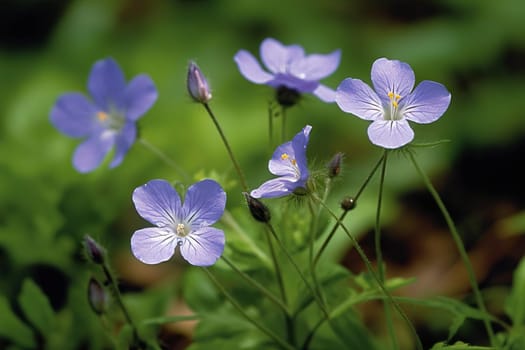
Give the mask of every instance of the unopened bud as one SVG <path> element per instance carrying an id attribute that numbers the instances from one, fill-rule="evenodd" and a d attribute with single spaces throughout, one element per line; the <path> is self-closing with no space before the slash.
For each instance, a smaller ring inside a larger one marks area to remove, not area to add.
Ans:
<path id="1" fill-rule="evenodd" d="M 105 255 L 105 249 L 90 236 L 85 234 L 84 239 L 84 246 L 86 253 L 88 257 L 93 263 L 98 264 L 102 264 L 104 263 Z"/>
<path id="2" fill-rule="evenodd" d="M 187 88 L 190 95 L 194 101 L 205 104 L 211 100 L 212 96 L 211 92 L 206 79 L 199 68 L 196 63 L 192 61 L 189 65 L 188 69 L 187 80 Z"/>
<path id="3" fill-rule="evenodd" d="M 352 197 L 345 197 L 341 202 L 341 208 L 346 211 L 348 211 L 354 209 L 356 205 L 355 199 Z"/>
<path id="4" fill-rule="evenodd" d="M 337 177 L 340 173 L 341 171 L 341 167 L 344 155 L 342 152 L 339 152 L 335 154 L 327 165 L 328 171 L 328 176 L 331 178 Z"/>
<path id="5" fill-rule="evenodd" d="M 91 307 L 95 313 L 99 314 L 103 314 L 108 310 L 110 299 L 109 293 L 106 290 L 95 278 L 91 278 L 88 285 L 88 300 Z"/>
<path id="6" fill-rule="evenodd" d="M 268 207 L 264 205 L 261 201 L 253 197 L 249 194 L 247 192 L 243 192 L 247 202 L 248 207 L 254 219 L 260 222 L 267 223 L 270 221 L 271 217 L 270 211 L 269 211 Z"/>

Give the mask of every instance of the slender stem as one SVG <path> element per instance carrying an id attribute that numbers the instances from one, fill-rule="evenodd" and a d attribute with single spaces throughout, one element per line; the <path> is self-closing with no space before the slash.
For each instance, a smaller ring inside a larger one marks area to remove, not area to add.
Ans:
<path id="1" fill-rule="evenodd" d="M 268 126 L 269 146 L 269 151 L 272 152 L 273 150 L 274 145 L 273 144 L 273 132 L 274 134 L 273 125 L 273 117 L 274 119 L 273 110 L 273 102 L 270 101 L 268 107 Z"/>
<path id="2" fill-rule="evenodd" d="M 273 236 L 280 246 L 282 251 L 284 252 L 288 259 L 295 269 L 299 275 L 318 303 L 325 317 L 328 317 L 329 314 L 325 307 L 323 303 L 319 298 L 315 290 L 308 281 L 303 273 L 293 258 L 288 251 L 270 223 L 265 223 L 268 230 Z"/>
<path id="3" fill-rule="evenodd" d="M 383 154 L 367 177 L 362 185 L 359 189 L 354 197 L 354 202 L 358 203 L 357 202 L 358 198 L 359 198 L 373 176 L 376 172 L 379 167 L 382 163 L 386 154 L 387 153 L 383 153 Z"/>
<path id="4" fill-rule="evenodd" d="M 206 267 L 202 269 L 207 273 L 209 277 L 212 281 L 231 304 L 243 317 L 251 323 L 262 332 L 275 341 L 281 347 L 285 349 L 294 350 L 294 347 L 289 344 L 282 339 L 272 331 L 265 326 L 260 323 L 245 312 L 243 307 L 229 294 L 225 288 L 217 279 Z"/>
<path id="5" fill-rule="evenodd" d="M 281 121 L 282 119 L 281 128 L 281 141 L 284 142 L 287 140 L 286 135 L 286 109 L 285 107 L 281 107 Z"/>
<path id="6" fill-rule="evenodd" d="M 339 226 L 339 222 L 342 222 L 349 210 L 344 210 L 337 222 L 334 225 L 332 229 L 323 243 L 320 249 L 317 253 L 314 259 L 313 266 L 315 267 L 319 261 L 320 257 L 324 251 L 335 234 Z M 385 154 L 383 154 L 372 170 L 367 177 L 362 185 L 359 189 L 354 197 L 353 196 L 354 203 L 357 203 L 357 200 L 360 196 L 384 160 Z M 325 202 L 325 198 L 323 196 L 323 202 Z"/>
<path id="7" fill-rule="evenodd" d="M 350 232 L 346 226 L 328 206 L 318 198 L 314 196 L 334 219 L 338 220 L 338 224 L 343 230 L 351 241 L 354 247 L 365 264 L 367 269 L 378 285 L 381 290 L 394 307 L 399 314 L 410 328 L 416 340 L 416 346 L 418 350 L 423 350 L 423 347 L 418 335 L 413 325 L 399 305 L 393 298 L 389 291 L 385 288 L 384 283 L 380 280 L 378 276 L 375 272 L 370 261 L 354 236 Z"/>
<path id="8" fill-rule="evenodd" d="M 185 182 L 189 182 L 190 178 L 188 174 L 181 168 L 168 156 L 162 151 L 158 148 L 143 138 L 139 138 L 138 140 L 140 144 L 141 144 L 147 149 L 158 157 L 169 166 L 173 168 L 180 176 L 182 176 Z"/>
<path id="9" fill-rule="evenodd" d="M 417 171 L 420 175 L 427 188 L 440 210 L 448 226 L 450 232 L 456 245 L 465 266 L 468 276 L 478 307 L 482 312 L 487 313 L 487 310 L 485 305 L 478 285 L 476 276 L 465 248 L 454 222 L 442 200 L 426 174 L 420 167 L 411 151 L 407 151 L 406 153 L 409 157 Z M 484 318 L 484 324 L 492 346 L 496 346 L 498 345 L 492 326 L 488 319 Z"/>
<path id="10" fill-rule="evenodd" d="M 225 146 L 227 151 L 236 171 L 240 181 L 243 191 L 248 192 L 248 186 L 240 167 L 234 156 L 232 149 L 229 144 L 225 135 L 208 103 L 202 103 L 211 118 Z"/>
<path id="11" fill-rule="evenodd" d="M 382 164 L 380 177 L 378 199 L 376 213 L 375 226 L 374 233 L 375 249 L 378 273 L 378 276 L 383 284 L 385 280 L 385 272 L 382 253 L 381 242 L 381 209 L 386 171 L 386 167 L 388 156 L 388 150 L 385 149 Z M 389 301 L 385 300 L 383 304 L 385 314 L 386 324 L 392 344 L 393 349 L 399 349 L 399 345 L 393 328 L 392 318 Z"/>
<path id="12" fill-rule="evenodd" d="M 322 254 L 335 234 L 339 226 L 339 222 L 341 222 L 349 211 L 350 210 L 344 210 L 337 221 L 332 228 L 332 229 L 314 258 L 313 263 L 313 268 L 315 268 Z"/>
<path id="13" fill-rule="evenodd" d="M 386 172 L 386 167 L 388 152 L 389 151 L 385 150 L 381 169 L 378 198 L 377 204 L 374 233 L 375 249 L 377 264 L 378 274 L 381 281 L 384 282 L 385 276 L 382 253 L 381 244 L 381 210 L 383 194 L 385 176 Z"/>
<path id="14" fill-rule="evenodd" d="M 247 274 L 242 271 L 238 268 L 227 258 L 223 255 L 221 258 L 228 266 L 238 274 L 246 281 L 257 289 L 261 292 L 271 301 L 277 306 L 283 310 L 286 314 L 290 314 L 288 307 L 280 300 L 276 297 L 266 288 Z"/>
<path id="15" fill-rule="evenodd" d="M 281 270 L 274 247 L 270 236 L 266 235 L 267 240 L 269 248 L 273 262 L 277 280 L 277 282 L 283 302 L 284 302 L 287 306 L 288 302 Z M 289 341 L 293 344 L 295 344 L 295 332 L 294 327 L 293 320 L 289 312 L 285 312 L 284 314 L 287 331 Z"/>
<path id="16" fill-rule="evenodd" d="M 139 335 L 138 330 L 129 313 L 123 301 L 117 282 L 105 261 L 101 266 L 105 276 L 107 280 L 112 291 L 113 295 L 127 322 L 131 327 L 133 339 L 133 343 L 139 346 L 139 348 L 145 348 L 145 342 L 141 340 Z"/>

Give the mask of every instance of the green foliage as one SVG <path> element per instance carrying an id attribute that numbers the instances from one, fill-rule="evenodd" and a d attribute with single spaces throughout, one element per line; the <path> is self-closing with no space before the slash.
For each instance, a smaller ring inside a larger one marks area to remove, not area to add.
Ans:
<path id="1" fill-rule="evenodd" d="M 23 282 L 21 292 L 18 299 L 21 308 L 25 316 L 41 335 L 51 334 L 54 330 L 55 326 L 55 315 L 47 297 L 37 285 L 31 280 L 28 279 Z"/>
<path id="2" fill-rule="evenodd" d="M 271 89 L 244 81 L 231 57 L 241 47 L 255 53 L 262 38 L 272 36 L 288 44 L 299 43 L 315 53 L 342 48 L 342 65 L 325 83 L 332 88 L 349 76 L 369 82 L 370 64 L 375 58 L 384 56 L 412 63 L 418 81 L 429 79 L 443 82 L 452 93 L 452 105 L 442 120 L 430 126 L 415 126 L 417 150 L 426 168 L 446 178 L 454 173 L 454 161 L 463 152 L 507 147 L 523 140 L 524 51 L 523 21 L 525 10 L 521 0 L 396 2 L 336 0 L 323 2 L 287 1 L 132 1 L 76 0 L 72 1 L 12 1 L 2 10 L 3 20 L 17 18 L 0 39 L 0 325 L 0 347 L 10 349 L 90 349 L 128 348 L 133 333 L 114 304 L 110 315 L 96 316 L 90 309 L 86 299 L 87 282 L 94 270 L 81 256 L 80 240 L 86 233 L 101 239 L 118 271 L 129 271 L 129 238 L 143 223 L 133 210 L 130 196 L 134 188 L 155 177 L 181 183 L 183 177 L 136 143 L 120 167 L 110 170 L 107 162 L 93 173 L 80 175 L 73 170 L 70 159 L 79 141 L 64 137 L 49 124 L 49 112 L 57 97 L 64 92 L 85 90 L 87 76 L 93 61 L 111 55 L 121 64 L 128 78 L 142 72 L 150 74 L 159 89 L 160 100 L 139 123 L 140 135 L 163 150 L 196 179 L 209 176 L 219 180 L 228 193 L 228 211 L 219 224 L 226 233 L 226 256 L 236 260 L 237 266 L 279 296 L 271 255 L 267 245 L 267 229 L 249 217 L 232 168 L 202 107 L 189 103 L 184 82 L 188 60 L 195 59 L 209 78 L 214 96 L 212 103 L 251 187 L 268 179 L 267 161 L 273 147 L 267 147 L 267 110 Z M 144 337 L 153 344 L 164 324 L 184 320 L 183 316 L 164 317 L 170 301 L 180 296 L 200 318 L 189 349 L 273 349 L 276 345 L 235 311 L 199 268 L 181 268 L 181 276 L 143 285 L 123 273 L 124 300 Z M 368 273 L 350 273 L 341 263 L 349 252 L 349 239 L 338 231 L 318 266 L 316 279 L 334 319 L 324 322 L 312 337 L 310 349 L 377 349 L 384 339 L 365 328 L 355 308 L 359 303 L 386 299 Z M 329 205 L 337 209 L 342 196 L 354 194 L 378 156 L 378 150 L 369 144 L 364 122 L 341 113 L 333 104 L 324 104 L 307 95 L 297 107 L 288 111 L 289 134 L 310 123 L 315 125 L 307 157 L 323 165 L 336 151 L 346 153 L 343 181 L 336 180 Z M 268 202 L 277 232 L 311 284 L 315 283 L 307 264 L 310 226 L 308 202 L 283 200 Z M 283 313 L 260 292 L 220 262 L 212 270 L 246 311 L 285 339 Z M 401 304 L 442 311 L 433 319 L 424 320 L 445 334 L 448 340 L 455 339 L 466 319 L 481 320 L 491 316 L 451 297 L 408 298 L 394 297 Z M 299 344 L 323 316 L 313 295 L 275 243 L 285 279 L 285 289 L 294 315 Z M 525 349 L 525 260 L 514 271 L 513 285 L 503 310 L 513 323 L 498 334 L 505 350 Z M 390 159 L 382 223 L 405 226 L 398 200 L 419 186 L 414 173 L 407 171 L 406 160 Z M 355 210 L 344 220 L 354 234 L 363 235 L 373 227 L 377 187 L 374 179 Z M 505 233 L 517 236 L 525 232 L 524 213 L 519 211 L 498 222 Z M 437 343 L 432 349 L 479 350 L 490 348 L 460 343 Z M 318 248 L 334 220 L 323 213 L 316 234 Z M 47 266 L 64 277 L 60 284 L 50 280 L 52 275 L 33 276 L 34 266 Z M 502 203 L 483 197 L 484 207 L 521 208 L 521 203 Z M 386 289 L 397 292 L 412 279 L 387 279 Z M 55 3 L 44 13 L 31 16 L 38 3 Z M 495 183 L 508 183 L 509 174 L 502 170 Z M 519 182 L 512 185 L 517 193 L 524 186 Z M 45 289 L 41 280 L 56 283 Z M 460 207 L 458 215 L 469 209 Z"/>

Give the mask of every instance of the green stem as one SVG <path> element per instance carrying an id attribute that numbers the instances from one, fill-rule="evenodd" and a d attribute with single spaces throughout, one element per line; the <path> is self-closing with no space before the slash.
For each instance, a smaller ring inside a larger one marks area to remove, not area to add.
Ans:
<path id="1" fill-rule="evenodd" d="M 257 328 L 277 343 L 281 347 L 285 349 L 294 350 L 293 346 L 286 342 L 278 336 L 272 331 L 260 323 L 245 312 L 243 307 L 231 296 L 220 282 L 216 278 L 206 267 L 202 269 L 207 273 L 209 277 L 212 281 L 226 298 L 237 311 L 247 320 L 251 323 Z"/>
<path id="2" fill-rule="evenodd" d="M 277 306 L 282 309 L 285 313 L 289 315 L 290 313 L 287 306 L 280 300 L 276 297 L 266 288 L 247 274 L 242 271 L 238 268 L 227 258 L 223 255 L 221 258 L 226 264 L 246 281 L 261 292 L 271 301 Z"/>
<path id="3" fill-rule="evenodd" d="M 288 303 L 287 297 L 285 289 L 284 282 L 281 270 L 274 247 L 270 235 L 264 235 L 266 236 L 270 252 L 273 262 L 277 280 L 277 282 L 283 302 L 287 305 Z M 295 344 L 295 332 L 294 327 L 293 320 L 289 312 L 287 310 L 284 314 L 287 331 L 289 341 L 293 344 Z"/>
<path id="4" fill-rule="evenodd" d="M 383 193 L 386 171 L 386 167 L 388 156 L 388 150 L 385 149 L 383 159 L 380 176 L 378 200 L 377 204 L 375 224 L 374 235 L 376 259 L 377 261 L 378 277 L 383 284 L 385 280 L 385 274 L 384 267 L 381 244 L 381 212 Z M 389 301 L 385 300 L 383 304 L 384 308 L 386 323 L 389 335 L 392 342 L 393 349 L 399 349 L 399 345 L 393 328 L 392 318 Z"/>
<path id="5" fill-rule="evenodd" d="M 273 150 L 274 145 L 273 144 L 273 132 L 274 134 L 273 125 L 273 117 L 274 119 L 273 110 L 273 104 L 271 101 L 268 106 L 268 119 L 269 147 L 269 151 L 272 152 Z"/>
<path id="6" fill-rule="evenodd" d="M 385 288 L 384 283 L 380 280 L 378 276 L 375 272 L 370 261 L 354 236 L 351 234 L 346 226 L 328 206 L 318 198 L 314 197 L 317 201 L 318 200 L 321 204 L 333 218 L 337 220 L 338 224 L 343 230 L 351 241 L 354 247 L 365 264 L 367 269 L 378 285 L 381 290 L 399 314 L 410 328 L 416 340 L 416 346 L 418 350 L 423 350 L 423 347 L 418 335 L 413 325 L 399 305 L 393 298 L 389 291 Z"/>
<path id="7" fill-rule="evenodd" d="M 310 291 L 317 302 L 325 317 L 329 317 L 329 314 L 325 307 L 323 303 L 319 298 L 315 290 L 308 281 L 303 273 L 297 264 L 284 245 L 282 241 L 276 233 L 273 227 L 270 223 L 265 223 L 268 230 L 273 236 L 280 246 L 282 251 L 283 251 L 288 259 L 303 281 L 306 286 Z"/>
<path id="8" fill-rule="evenodd" d="M 225 146 L 234 167 L 240 180 L 243 191 L 248 192 L 248 186 L 240 167 L 234 156 L 232 149 L 229 144 L 225 135 L 218 121 L 210 107 L 208 103 L 202 103 L 211 118 Z"/>
<path id="9" fill-rule="evenodd" d="M 110 269 L 106 262 L 103 262 L 101 266 L 104 274 L 107 280 L 112 291 L 112 293 L 127 322 L 131 328 L 132 332 L 133 340 L 133 344 L 137 345 L 140 348 L 145 348 L 145 342 L 139 337 L 138 330 L 129 313 L 123 301 L 117 282 Z"/>
<path id="10" fill-rule="evenodd" d="M 476 276 L 465 248 L 454 222 L 451 217 L 447 209 L 438 193 L 432 184 L 429 178 L 419 165 L 411 151 L 407 151 L 406 153 L 409 157 L 417 171 L 420 175 L 424 183 L 440 210 L 445 220 L 465 266 L 468 276 L 478 307 L 482 312 L 487 313 L 487 311 L 478 285 Z M 491 324 L 488 319 L 484 318 L 484 324 L 492 346 L 499 346 L 494 334 Z"/>
<path id="11" fill-rule="evenodd" d="M 334 225 L 332 229 L 323 243 L 320 249 L 317 253 L 314 259 L 313 267 L 315 268 L 322 254 L 335 234 L 339 226 L 339 222 L 342 222 L 349 210 L 344 210 L 344 211 L 338 220 Z M 383 154 L 372 170 L 367 177 L 362 185 L 359 189 L 353 198 L 355 204 L 358 199 L 382 163 L 385 156 L 385 154 Z M 323 198 L 323 202 L 325 202 L 325 198 Z"/>
<path id="12" fill-rule="evenodd" d="M 147 141 L 147 140 L 143 138 L 139 138 L 138 141 L 141 144 L 147 149 L 158 157 L 164 162 L 171 167 L 183 178 L 185 182 L 189 182 L 190 178 L 188 174 L 181 168 L 168 156 L 162 151 L 152 144 Z"/>
<path id="13" fill-rule="evenodd" d="M 287 140 L 286 135 L 286 109 L 287 108 L 283 107 L 281 109 L 281 118 L 282 122 L 281 129 L 281 141 L 284 142 Z"/>

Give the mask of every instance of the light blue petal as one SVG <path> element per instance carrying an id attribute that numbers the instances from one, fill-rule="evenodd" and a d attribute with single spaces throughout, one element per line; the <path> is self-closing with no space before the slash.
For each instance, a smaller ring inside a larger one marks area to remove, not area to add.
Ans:
<path id="1" fill-rule="evenodd" d="M 318 98 L 324 102 L 329 103 L 335 102 L 335 99 L 336 93 L 334 90 L 323 85 L 319 84 L 315 90 L 312 93 L 318 97 Z"/>
<path id="2" fill-rule="evenodd" d="M 368 129 L 368 135 L 371 142 L 376 145 L 388 149 L 395 149 L 405 145 L 414 139 L 414 133 L 410 126 L 406 120 L 398 120 L 394 121 L 388 120 L 379 120 L 373 122 Z"/>
<path id="3" fill-rule="evenodd" d="M 109 111 L 118 105 L 122 98 L 126 84 L 124 75 L 116 61 L 111 58 L 107 58 L 96 62 L 93 66 L 88 81 L 88 90 L 93 98 L 97 106 L 105 111 Z"/>
<path id="4" fill-rule="evenodd" d="M 295 167 L 292 162 L 296 157 L 295 153 L 295 149 L 293 148 L 292 141 L 289 141 L 277 147 L 272 156 L 268 164 L 269 171 L 273 174 L 280 176 L 288 176 L 295 177 L 297 172 Z"/>
<path id="5" fill-rule="evenodd" d="M 251 191 L 250 195 L 255 198 L 275 198 L 285 196 L 291 194 L 295 188 L 299 187 L 297 180 L 293 178 L 287 177 L 280 177 L 278 178 L 269 180 L 264 183 L 258 188 Z"/>
<path id="6" fill-rule="evenodd" d="M 422 81 L 410 95 L 403 102 L 403 114 L 407 119 L 415 122 L 424 124 L 433 122 L 441 117 L 448 108 L 451 100 L 451 95 L 444 85 L 431 81 Z"/>
<path id="7" fill-rule="evenodd" d="M 141 217 L 153 224 L 160 227 L 167 226 L 174 226 L 182 221 L 181 208 L 181 202 L 178 194 L 168 181 L 157 179 L 150 181 L 134 190 L 132 197 L 136 210 Z"/>
<path id="8" fill-rule="evenodd" d="M 234 57 L 235 62 L 236 62 L 241 73 L 246 79 L 254 83 L 259 84 L 263 84 L 267 83 L 273 79 L 273 75 L 267 72 L 262 69 L 259 63 L 252 54 L 244 50 L 240 50 Z"/>
<path id="9" fill-rule="evenodd" d="M 414 86 L 415 80 L 415 75 L 411 67 L 406 63 L 396 60 L 389 60 L 385 58 L 379 58 L 373 64 L 371 74 L 372 83 L 377 94 L 384 104 L 389 104 L 390 100 L 388 94 L 389 92 L 400 95 L 401 98 L 408 96 Z"/>
<path id="10" fill-rule="evenodd" d="M 205 179 L 190 186 L 186 193 L 183 206 L 183 219 L 190 224 L 194 229 L 199 227 L 212 225 L 220 219 L 224 213 L 226 201 L 226 193 L 216 181 L 208 179 Z"/>
<path id="11" fill-rule="evenodd" d="M 341 51 L 337 50 L 329 54 L 312 54 L 294 61 L 290 68 L 290 73 L 295 76 L 304 80 L 317 81 L 330 75 L 336 70 L 340 63 Z"/>
<path id="12" fill-rule="evenodd" d="M 121 103 L 122 104 L 121 108 L 125 113 L 126 118 L 129 120 L 135 121 L 151 108 L 158 98 L 157 90 L 152 80 L 149 76 L 142 74 L 144 75 L 139 75 L 132 79 L 125 89 Z"/>
<path id="13" fill-rule="evenodd" d="M 293 45 L 285 46 L 278 41 L 272 38 L 267 38 L 262 43 L 260 49 L 260 57 L 265 66 L 274 74 L 281 73 L 290 73 L 289 69 L 290 65 L 294 62 L 303 58 L 304 56 L 304 51 L 302 47 L 298 45 Z"/>
<path id="14" fill-rule="evenodd" d="M 150 264 L 157 264 L 169 260 L 173 255 L 178 243 L 178 239 L 172 231 L 165 229 L 155 227 L 153 228 L 146 228 L 135 231 L 131 238 L 131 249 L 134 256 L 143 263 Z"/>
<path id="15" fill-rule="evenodd" d="M 119 165 L 135 141 L 137 132 L 136 128 L 135 123 L 131 121 L 132 122 L 127 122 L 117 135 L 115 141 L 115 151 L 113 159 L 110 164 L 110 168 L 113 168 Z"/>
<path id="16" fill-rule="evenodd" d="M 102 162 L 107 154 L 111 149 L 115 141 L 115 133 L 109 130 L 105 130 L 92 136 L 79 145 L 75 151 L 73 158 L 73 164 L 76 170 L 82 173 L 86 173 L 91 171 L 98 167 Z"/>
<path id="17" fill-rule="evenodd" d="M 180 252 L 183 258 L 189 263 L 195 266 L 208 266 L 213 265 L 222 254 L 224 250 L 225 242 L 225 236 L 223 231 L 212 227 L 203 227 L 194 231 L 193 231 L 186 237 L 182 240 L 182 244 L 180 246 Z"/>
<path id="18" fill-rule="evenodd" d="M 345 112 L 353 114 L 361 119 L 370 120 L 382 120 L 384 113 L 382 102 L 374 91 L 366 84 L 362 81 L 358 79 L 347 78 L 339 85 L 336 91 L 335 101 L 340 108 Z"/>
<path id="19" fill-rule="evenodd" d="M 63 95 L 58 98 L 50 113 L 50 121 L 58 130 L 67 135 L 73 137 L 84 137 L 89 135 L 97 126 L 96 116 L 97 110 L 95 106 L 83 95 L 79 93 L 69 93 Z"/>

